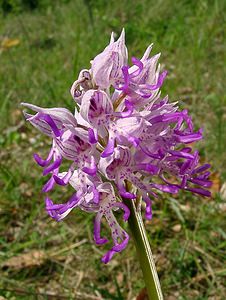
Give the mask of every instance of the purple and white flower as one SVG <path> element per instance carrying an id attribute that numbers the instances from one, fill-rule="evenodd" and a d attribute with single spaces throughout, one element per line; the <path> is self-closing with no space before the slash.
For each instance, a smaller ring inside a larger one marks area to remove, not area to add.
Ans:
<path id="1" fill-rule="evenodd" d="M 164 192 L 174 194 L 180 190 L 184 190 L 204 196 L 210 196 L 208 189 L 211 185 L 209 168 L 209 164 L 200 165 L 198 151 L 194 151 L 190 144 L 202 139 L 202 130 L 194 131 L 192 120 L 186 109 L 180 112 L 177 102 L 169 102 L 168 96 L 162 98 L 160 89 L 168 72 L 160 70 L 158 63 L 159 54 L 149 57 L 153 45 L 148 47 L 141 59 L 132 58 L 132 66 L 128 66 L 128 56 L 125 41 L 124 29 L 116 42 L 112 33 L 110 44 L 91 61 L 91 68 L 82 70 L 71 88 L 71 93 L 76 105 L 74 114 L 64 108 L 43 108 L 27 103 L 21 104 L 36 114 L 24 113 L 25 119 L 52 140 L 52 145 L 49 153 L 45 159 L 41 158 L 38 154 L 34 154 L 34 158 L 38 165 L 43 168 L 43 176 L 50 176 L 43 188 L 43 192 L 48 193 L 57 185 L 64 186 L 70 184 L 75 191 L 65 203 L 55 203 L 48 194 L 45 201 L 48 214 L 54 219 L 58 221 L 63 219 L 75 208 L 94 214 L 94 239 L 97 245 L 106 244 L 109 240 L 101 235 L 101 223 L 104 218 L 109 226 L 113 243 L 112 247 L 102 258 L 103 263 L 108 263 L 116 252 L 121 252 L 129 242 L 129 236 L 123 227 L 117 220 L 118 211 L 123 211 L 123 221 L 128 221 L 130 213 L 129 208 L 123 203 L 123 197 L 133 201 L 141 197 L 145 204 L 145 218 L 152 219 L 152 203 L 154 199 Z M 70 161 L 69 166 L 65 171 L 63 160 Z"/>
<path id="2" fill-rule="evenodd" d="M 127 49 L 125 43 L 125 33 L 123 29 L 119 38 L 117 41 L 114 41 L 114 34 L 112 33 L 109 45 L 104 49 L 104 51 L 96 56 L 91 63 L 91 75 L 95 85 L 101 89 L 106 89 L 117 82 L 123 75 L 122 70 L 123 66 L 127 64 L 128 56 Z"/>

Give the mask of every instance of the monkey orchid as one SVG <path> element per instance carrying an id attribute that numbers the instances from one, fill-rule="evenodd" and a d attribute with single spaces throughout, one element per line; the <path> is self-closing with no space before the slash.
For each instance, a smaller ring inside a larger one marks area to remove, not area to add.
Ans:
<path id="1" fill-rule="evenodd" d="M 199 165 L 199 153 L 191 145 L 202 138 L 202 130 L 194 131 L 191 118 L 186 110 L 180 111 L 176 102 L 169 102 L 168 96 L 162 98 L 160 90 L 167 74 L 166 70 L 161 72 L 158 62 L 160 54 L 150 57 L 152 45 L 148 47 L 141 59 L 132 57 L 132 65 L 128 66 L 128 56 L 125 41 L 124 29 L 116 42 L 112 33 L 109 45 L 91 61 L 91 68 L 82 70 L 71 88 L 71 95 L 76 103 L 75 114 L 64 108 L 43 108 L 27 103 L 21 103 L 35 114 L 24 112 L 26 120 L 52 140 L 52 145 L 47 158 L 41 158 L 38 154 L 34 154 L 34 158 L 38 165 L 43 168 L 43 176 L 49 176 L 43 187 L 43 192 L 48 194 L 45 201 L 47 213 L 55 220 L 60 221 L 66 217 L 73 209 L 80 209 L 94 215 L 94 240 L 99 246 L 106 243 L 113 244 L 102 258 L 102 262 L 108 263 L 116 253 L 123 251 L 129 242 L 129 236 L 123 226 L 118 220 L 118 212 L 123 211 L 123 220 L 129 222 L 131 232 L 134 238 L 150 299 L 163 299 L 149 244 L 145 232 L 140 211 L 142 206 L 137 203 L 143 200 L 146 219 L 152 219 L 152 203 L 156 197 L 165 193 L 176 194 L 180 189 L 204 196 L 210 197 L 209 164 Z M 62 186 L 71 185 L 75 191 L 67 201 L 63 203 L 56 202 L 50 198 L 49 193 L 57 185 Z M 101 235 L 101 223 L 104 218 L 111 231 L 112 242 Z M 70 161 L 69 166 L 66 171 L 62 164 L 64 160 Z"/>

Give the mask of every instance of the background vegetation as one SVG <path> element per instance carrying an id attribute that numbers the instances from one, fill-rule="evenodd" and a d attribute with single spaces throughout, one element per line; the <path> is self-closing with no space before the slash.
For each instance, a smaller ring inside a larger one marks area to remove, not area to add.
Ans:
<path id="1" fill-rule="evenodd" d="M 57 223 L 50 219 L 45 212 L 41 187 L 44 181 L 41 175 L 41 171 L 32 160 L 32 153 L 36 152 L 46 155 L 50 143 L 24 122 L 19 103 L 23 101 L 42 106 L 64 106 L 73 110 L 74 105 L 68 90 L 81 68 L 88 68 L 90 59 L 100 52 L 108 42 L 111 31 L 118 33 L 125 27 L 128 47 L 133 56 L 140 57 L 149 43 L 154 42 L 154 54 L 162 51 L 161 64 L 169 73 L 163 89 L 163 95 L 168 94 L 172 101 L 180 100 L 181 108 L 188 108 L 193 117 L 196 127 L 204 127 L 205 139 L 198 144 L 203 161 L 212 163 L 213 199 L 206 199 L 183 193 L 175 198 L 168 197 L 154 202 L 154 219 L 146 225 L 166 299 L 224 300 L 226 291 L 223 279 L 226 272 L 223 264 L 226 234 L 223 225 L 223 218 L 226 209 L 225 202 L 226 195 L 225 114 L 226 100 L 224 92 L 225 70 L 225 52 L 224 35 L 226 2 L 222 0 L 183 0 L 179 1 L 165 0 L 122 1 L 104 0 L 49 1 L 45 0 L 1 0 L 0 31 L 0 178 L 0 296 L 7 299 L 115 299 L 135 299 L 144 286 L 136 258 L 132 240 L 124 253 L 117 255 L 107 267 L 100 262 L 100 257 L 104 251 L 94 245 L 92 238 L 92 216 L 75 211 L 63 222 Z M 67 199 L 71 191 L 67 189 L 54 191 L 54 199 Z M 142 292 L 138 299 L 144 299 Z"/>

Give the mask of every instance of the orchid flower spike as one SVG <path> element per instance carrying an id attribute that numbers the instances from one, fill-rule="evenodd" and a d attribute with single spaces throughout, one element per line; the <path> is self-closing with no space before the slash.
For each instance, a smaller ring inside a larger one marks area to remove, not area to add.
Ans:
<path id="1" fill-rule="evenodd" d="M 64 108 L 42 108 L 32 104 L 22 103 L 25 108 L 32 110 L 35 114 L 24 112 L 25 119 L 52 141 L 52 146 L 46 158 L 41 158 L 38 154 L 34 154 L 34 158 L 38 165 L 43 168 L 43 176 L 49 176 L 42 189 L 47 195 L 45 199 L 47 213 L 58 222 L 63 219 L 75 208 L 94 214 L 94 241 L 99 245 L 107 243 L 109 239 L 101 235 L 101 223 L 104 218 L 110 228 L 112 246 L 102 258 L 103 263 L 108 263 L 114 255 L 125 249 L 130 237 L 123 227 L 122 220 L 126 222 L 130 215 L 130 211 L 123 201 L 123 197 L 135 202 L 137 198 L 142 198 L 145 208 L 145 218 L 152 219 L 152 202 L 160 195 L 164 193 L 174 194 L 182 190 L 209 197 L 210 193 L 208 189 L 211 185 L 209 168 L 209 164 L 200 165 L 199 153 L 190 145 L 202 139 L 202 130 L 194 131 L 192 120 L 188 114 L 187 110 L 180 111 L 177 102 L 170 102 L 168 96 L 161 97 L 161 87 L 165 79 L 167 72 L 161 71 L 158 62 L 159 54 L 150 57 L 152 45 L 148 47 L 141 59 L 132 57 L 132 65 L 129 67 L 127 49 L 125 43 L 125 33 L 123 29 L 119 38 L 115 41 L 113 33 L 107 47 L 92 60 L 90 69 L 83 69 L 71 88 L 71 95 L 76 103 L 75 114 Z M 69 184 L 75 191 L 65 203 L 56 203 L 50 198 L 49 193 L 56 185 L 65 186 Z M 66 170 L 61 163 L 65 160 L 70 161 L 69 166 Z M 122 219 L 118 212 L 123 212 Z M 128 185 L 133 188 L 128 191 Z"/>

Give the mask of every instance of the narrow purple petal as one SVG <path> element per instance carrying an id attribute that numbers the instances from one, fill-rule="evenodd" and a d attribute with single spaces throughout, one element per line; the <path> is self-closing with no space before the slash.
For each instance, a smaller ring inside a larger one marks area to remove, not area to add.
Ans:
<path id="1" fill-rule="evenodd" d="M 188 159 L 192 159 L 195 157 L 191 154 L 183 151 L 179 151 L 172 150 L 168 151 L 168 152 L 174 156 Z"/>
<path id="2" fill-rule="evenodd" d="M 157 166 L 147 163 L 140 163 L 136 165 L 136 169 L 139 170 L 143 170 L 148 172 L 153 175 L 158 173 L 159 169 Z"/>
<path id="3" fill-rule="evenodd" d="M 199 194 L 200 195 L 208 197 L 211 197 L 211 192 L 207 190 L 205 190 L 201 188 L 186 188 L 186 190 L 191 191 L 193 193 Z"/>
<path id="4" fill-rule="evenodd" d="M 212 166 L 209 164 L 204 164 L 203 166 L 197 167 L 197 168 L 193 170 L 192 174 L 195 174 L 200 173 L 210 168 Z"/>
<path id="5" fill-rule="evenodd" d="M 61 166 L 62 161 L 62 157 L 57 158 L 51 165 L 50 165 L 43 170 L 43 174 L 44 176 L 48 174 L 52 171 L 58 168 L 59 168 L 60 164 Z"/>
<path id="6" fill-rule="evenodd" d="M 126 111 L 120 112 L 116 112 L 115 111 L 114 116 L 124 118 L 130 117 L 132 115 L 134 108 L 133 104 L 130 101 L 126 100 L 125 99 L 125 103 Z"/>
<path id="7" fill-rule="evenodd" d="M 95 166 L 91 167 L 90 168 L 88 167 L 84 167 L 83 166 L 82 171 L 91 176 L 92 176 L 96 175 L 97 171 L 97 167 Z"/>
<path id="8" fill-rule="evenodd" d="M 48 115 L 40 113 L 38 113 L 38 115 L 39 119 L 43 119 L 51 128 L 55 136 L 58 137 L 60 136 L 60 132 L 58 128 L 52 118 Z"/>
<path id="9" fill-rule="evenodd" d="M 153 188 L 154 186 L 155 188 L 160 190 L 160 191 L 174 194 L 178 192 L 178 187 L 174 185 L 164 185 L 156 184 L 152 184 Z"/>
<path id="10" fill-rule="evenodd" d="M 122 182 L 118 181 L 117 184 L 119 190 L 119 194 L 123 197 L 129 199 L 134 199 L 136 198 L 135 194 L 131 193 L 127 191 L 126 190 Z"/>
<path id="11" fill-rule="evenodd" d="M 112 258 L 115 253 L 120 252 L 125 249 L 128 243 L 129 239 L 129 238 L 128 234 L 124 233 L 126 237 L 125 238 L 122 243 L 112 246 L 114 247 L 106 253 L 102 258 L 103 259 L 101 259 L 103 263 L 107 264 Z"/>
<path id="12" fill-rule="evenodd" d="M 191 182 L 198 185 L 205 187 L 210 187 L 212 186 L 212 182 L 208 180 L 204 180 L 196 178 L 192 178 L 194 179 L 190 179 Z"/>
<path id="13" fill-rule="evenodd" d="M 71 196 L 67 203 L 68 207 L 71 208 L 78 204 L 81 198 L 82 194 L 82 192 L 78 190 L 78 191 Z"/>
<path id="14" fill-rule="evenodd" d="M 129 67 L 127 66 L 123 66 L 122 69 L 123 76 L 124 78 L 124 82 L 122 87 L 116 86 L 115 88 L 118 90 L 122 90 L 126 95 L 129 91 L 129 71 L 128 73 Z"/>
<path id="15" fill-rule="evenodd" d="M 148 90 L 153 90 L 157 89 L 161 87 L 165 78 L 167 74 L 167 71 L 163 71 L 159 76 L 156 84 L 154 85 L 150 85 L 148 84 L 144 85 L 144 88 Z"/>
<path id="16" fill-rule="evenodd" d="M 105 238 L 101 238 L 100 234 L 101 228 L 101 219 L 102 215 L 98 214 L 97 214 L 94 220 L 94 239 L 96 243 L 96 244 L 101 245 L 106 243 L 109 241 Z"/>
<path id="17" fill-rule="evenodd" d="M 91 176 L 92 176 L 96 175 L 97 171 L 97 167 L 95 162 L 95 158 L 92 156 L 91 155 L 91 160 L 90 167 L 83 167 L 82 171 L 86 173 Z"/>
<path id="18" fill-rule="evenodd" d="M 142 198 L 146 204 L 145 215 L 146 219 L 150 220 L 151 218 L 152 220 L 152 203 L 149 197 L 144 193 L 142 193 Z"/>
<path id="19" fill-rule="evenodd" d="M 114 245 L 112 249 L 113 251 L 118 252 L 122 252 L 120 251 L 124 250 L 128 243 L 129 239 L 129 235 L 124 232 L 125 236 L 125 238 L 122 242 L 122 243 Z"/>
<path id="20" fill-rule="evenodd" d="M 182 143 L 191 143 L 199 140 L 202 139 L 202 133 L 203 132 L 199 131 L 197 133 L 182 135 L 184 134 L 178 131 L 175 131 L 175 132 L 177 135 L 177 140 Z"/>
<path id="21" fill-rule="evenodd" d="M 60 209 L 66 205 L 63 204 L 54 204 L 49 202 L 47 203 L 46 201 L 46 209 L 49 210 L 56 210 Z"/>
<path id="22" fill-rule="evenodd" d="M 71 178 L 73 174 L 72 170 L 69 170 L 66 175 L 62 178 L 58 177 L 60 176 L 54 175 L 53 176 L 53 177 L 55 181 L 58 185 L 64 186 L 68 184 L 70 179 Z"/>
<path id="23" fill-rule="evenodd" d="M 143 65 L 142 61 L 134 57 L 131 58 L 132 63 L 138 67 L 138 69 L 133 72 L 129 74 L 130 78 L 133 78 L 139 76 L 143 69 Z"/>
<path id="24" fill-rule="evenodd" d="M 123 217 L 124 221 L 127 221 L 130 215 L 130 211 L 129 209 L 124 203 L 120 202 L 116 202 L 112 204 L 112 207 L 116 207 L 120 208 L 124 210 L 124 214 Z"/>
<path id="25" fill-rule="evenodd" d="M 53 154 L 53 151 L 52 148 L 46 160 L 42 159 L 38 154 L 34 153 L 33 156 L 33 157 L 39 166 L 40 165 L 42 167 L 44 167 L 48 165 L 52 158 Z"/>
<path id="26" fill-rule="evenodd" d="M 110 250 L 102 257 L 101 261 L 106 264 L 110 261 L 115 253 L 115 251 L 114 250 Z"/>
<path id="27" fill-rule="evenodd" d="M 180 150 L 187 153 L 189 153 L 193 150 L 192 149 L 191 147 L 186 147 Z"/>
<path id="28" fill-rule="evenodd" d="M 93 129 L 91 128 L 89 128 L 88 131 L 89 138 L 89 142 L 92 144 L 96 144 L 97 142 L 97 137 L 96 137 Z"/>
<path id="29" fill-rule="evenodd" d="M 160 159 L 161 158 L 158 154 L 152 153 L 147 149 L 148 148 L 142 145 L 140 145 L 141 150 L 148 156 L 155 159 Z"/>
<path id="30" fill-rule="evenodd" d="M 43 187 L 42 189 L 43 190 L 41 191 L 46 193 L 53 189 L 54 185 L 55 185 L 55 181 L 53 177 L 54 176 L 52 176 Z"/>
<path id="31" fill-rule="evenodd" d="M 104 151 L 102 152 L 101 157 L 103 157 L 104 158 L 109 156 L 113 154 L 114 153 L 115 139 L 116 138 L 109 138 L 108 144 L 107 145 Z"/>
<path id="32" fill-rule="evenodd" d="M 199 179 L 208 179 L 211 174 L 211 172 L 206 172 L 202 174 L 201 174 L 195 178 Z"/>
<path id="33" fill-rule="evenodd" d="M 181 175 L 185 174 L 187 170 L 191 165 L 191 160 L 186 160 L 188 161 L 185 161 L 182 165 L 180 169 L 180 173 Z"/>

